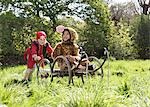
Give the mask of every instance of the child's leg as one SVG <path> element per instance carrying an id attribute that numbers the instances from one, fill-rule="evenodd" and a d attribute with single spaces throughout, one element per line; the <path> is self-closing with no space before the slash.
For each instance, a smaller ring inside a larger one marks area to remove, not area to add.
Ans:
<path id="1" fill-rule="evenodd" d="M 32 60 L 32 55 L 30 53 L 27 61 L 27 69 L 24 76 L 24 80 L 29 80 L 30 79 L 35 68 L 35 64 L 36 66 L 35 61 Z"/>
<path id="2" fill-rule="evenodd" d="M 29 68 L 25 71 L 24 80 L 29 80 L 32 75 L 32 73 L 34 70 L 34 68 L 30 69 Z"/>
<path id="3" fill-rule="evenodd" d="M 34 72 L 35 68 L 32 68 L 32 70 L 29 74 L 29 76 L 28 80 L 31 80 L 32 78 L 32 73 Z"/>

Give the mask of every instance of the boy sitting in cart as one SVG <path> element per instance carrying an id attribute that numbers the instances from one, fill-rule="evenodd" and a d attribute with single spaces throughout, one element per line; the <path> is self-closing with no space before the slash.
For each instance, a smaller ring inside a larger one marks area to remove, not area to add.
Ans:
<path id="1" fill-rule="evenodd" d="M 65 56 L 69 61 L 72 68 L 73 66 L 76 67 L 79 63 L 79 59 L 80 61 L 81 57 L 79 53 L 79 46 L 75 43 L 78 38 L 78 34 L 77 33 L 74 29 L 69 27 L 65 27 L 61 25 L 57 27 L 56 26 L 56 31 L 60 33 L 62 33 L 62 41 L 55 46 L 54 50 L 53 55 L 52 55 L 54 59 L 58 56 L 63 55 L 61 56 Z M 62 61 L 60 60 L 58 63 L 58 65 L 61 71 L 62 70 L 66 69 L 66 64 Z M 79 65 L 78 68 L 85 69 L 85 67 L 81 65 Z"/>

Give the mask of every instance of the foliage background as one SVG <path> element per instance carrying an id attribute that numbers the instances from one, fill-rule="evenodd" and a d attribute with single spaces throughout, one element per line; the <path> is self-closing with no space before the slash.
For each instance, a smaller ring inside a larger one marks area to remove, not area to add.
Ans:
<path id="1" fill-rule="evenodd" d="M 110 52 L 111 56 L 117 59 L 150 59 L 150 53 L 150 20 L 149 15 L 137 14 L 134 13 L 134 5 L 131 3 L 124 5 L 123 4 L 112 6 L 113 8 L 108 7 L 108 5 L 105 1 L 99 0 L 79 0 L 75 1 L 71 0 L 46 0 L 42 1 L 38 0 L 31 0 L 30 2 L 14 0 L 2 0 L 0 3 L 0 48 L 0 62 L 5 65 L 16 64 L 20 64 L 24 63 L 23 58 L 23 53 L 28 46 L 31 42 L 30 38 L 31 39 L 35 38 L 35 32 L 42 30 L 46 32 L 48 36 L 48 40 L 51 44 L 53 48 L 60 40 L 61 35 L 55 32 L 55 27 L 59 24 L 72 27 L 77 31 L 79 35 L 79 40 L 76 42 L 85 49 L 84 50 L 90 55 L 93 55 L 99 58 L 103 55 L 103 48 L 106 47 Z M 115 10 L 116 7 L 119 6 L 119 10 Z M 122 13 L 125 15 L 120 15 Z M 119 18 L 116 16 L 120 16 Z"/>

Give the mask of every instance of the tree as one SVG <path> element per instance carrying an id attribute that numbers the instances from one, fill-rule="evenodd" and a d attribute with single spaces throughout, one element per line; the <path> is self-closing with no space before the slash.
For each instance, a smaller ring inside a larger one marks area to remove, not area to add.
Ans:
<path id="1" fill-rule="evenodd" d="M 137 53 L 134 37 L 134 33 L 131 33 L 130 31 L 132 27 L 133 26 L 130 26 L 125 23 L 123 23 L 119 22 L 118 25 L 119 26 L 114 26 L 113 22 L 111 25 L 111 35 L 108 35 L 108 43 L 109 47 L 108 45 L 111 55 L 111 56 L 115 57 L 117 59 L 122 59 L 137 58 Z"/>
<path id="2" fill-rule="evenodd" d="M 143 11 L 142 13 L 144 13 L 139 16 L 141 17 L 138 17 L 136 21 L 133 21 L 138 25 L 135 27 L 136 29 L 135 39 L 138 46 L 138 52 L 140 56 L 139 58 L 145 59 L 149 59 L 150 57 L 150 53 L 149 55 L 150 51 L 150 31 L 149 33 L 150 25 L 149 27 L 150 22 L 148 14 L 149 14 L 150 2 L 150 0 L 138 0 L 138 2 L 141 7 Z"/>
<path id="3" fill-rule="evenodd" d="M 84 46 L 85 50 L 89 53 L 88 54 L 96 55 L 94 56 L 100 57 L 102 53 L 103 48 L 106 47 L 107 47 L 107 35 L 110 35 L 110 17 L 109 17 L 110 15 L 108 10 L 107 3 L 106 5 L 103 1 L 99 0 L 85 0 L 84 3 L 89 5 L 88 8 L 88 14 L 86 14 L 85 20 L 84 20 L 86 24 L 85 23 L 85 28 L 83 29 L 82 40 L 84 42 Z"/>
<path id="4" fill-rule="evenodd" d="M 34 17 L 36 16 L 41 18 L 42 17 L 48 17 L 50 21 L 51 22 L 49 26 L 51 26 L 51 27 L 55 32 L 55 27 L 57 26 L 57 22 L 58 16 L 59 15 L 63 14 L 65 12 L 69 12 L 67 13 L 71 12 L 71 9 L 69 8 L 69 4 L 73 3 L 74 0 L 31 0 L 27 2 L 26 0 L 14 0 L 10 2 L 9 1 L 5 2 L 7 1 L 2 1 L 1 4 L 4 5 L 5 5 L 5 7 L 9 8 L 9 6 L 11 6 L 11 10 L 15 12 L 18 11 L 17 14 L 18 15 L 22 17 Z"/>
<path id="5" fill-rule="evenodd" d="M 148 16 L 146 15 L 142 15 L 142 16 L 138 18 L 140 19 L 136 21 L 138 22 L 134 22 L 138 24 L 136 31 L 137 30 L 135 37 L 136 35 L 136 42 L 138 46 L 138 52 L 140 56 L 140 58 L 145 59 L 150 59 L 150 29 L 149 31 L 150 27 L 150 21 Z"/>
<path id="6" fill-rule="evenodd" d="M 143 10 L 143 14 L 147 15 L 148 14 L 148 10 L 150 6 L 150 0 L 138 0 L 139 4 L 142 8 Z"/>
<path id="7" fill-rule="evenodd" d="M 128 2 L 124 4 L 120 3 L 116 4 L 114 4 L 110 6 L 111 18 L 115 23 L 115 25 L 118 25 L 116 24 L 122 20 L 125 22 L 127 22 L 129 25 L 131 20 L 135 15 L 139 14 L 134 3 L 132 2 Z"/>
<path id="8" fill-rule="evenodd" d="M 12 34 L 12 33 L 16 28 L 18 31 L 23 24 L 23 20 L 19 18 L 17 18 L 14 14 L 13 16 L 12 12 L 7 12 L 1 15 L 0 16 L 0 33 L 1 31 L 0 40 L 1 40 L 0 45 L 1 49 L 0 54 L 1 57 L 0 62 L 5 63 L 5 64 L 12 61 L 9 60 L 9 59 L 13 58 L 11 59 L 15 61 L 14 62 L 17 60 L 14 60 L 14 58 L 16 54 L 17 50 L 16 50 L 14 42 L 14 38 Z"/>

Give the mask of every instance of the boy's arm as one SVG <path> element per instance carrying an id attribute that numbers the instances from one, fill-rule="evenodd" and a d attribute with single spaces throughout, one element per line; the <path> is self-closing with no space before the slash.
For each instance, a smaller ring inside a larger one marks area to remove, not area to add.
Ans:
<path id="1" fill-rule="evenodd" d="M 33 61 L 38 61 L 42 58 L 39 56 L 38 55 L 37 50 L 38 52 L 38 47 L 34 44 L 32 44 L 31 47 L 31 52 L 32 58 L 35 60 Z"/>
<path id="2" fill-rule="evenodd" d="M 48 45 L 46 49 L 47 52 L 50 57 L 53 51 L 54 51 L 50 44 L 48 42 Z"/>
<path id="3" fill-rule="evenodd" d="M 68 55 L 67 57 L 69 58 L 71 62 L 78 61 L 81 59 L 79 52 L 78 46 L 74 46 L 73 50 L 72 53 L 73 51 L 72 55 Z"/>
<path id="4" fill-rule="evenodd" d="M 54 59 L 58 56 L 62 54 L 61 51 L 61 44 L 57 44 L 54 49 L 53 53 L 52 54 L 52 58 Z"/>
<path id="5" fill-rule="evenodd" d="M 25 50 L 24 55 L 24 60 L 27 61 L 28 59 L 27 60 L 27 55 L 30 54 L 30 47 L 29 47 Z"/>

